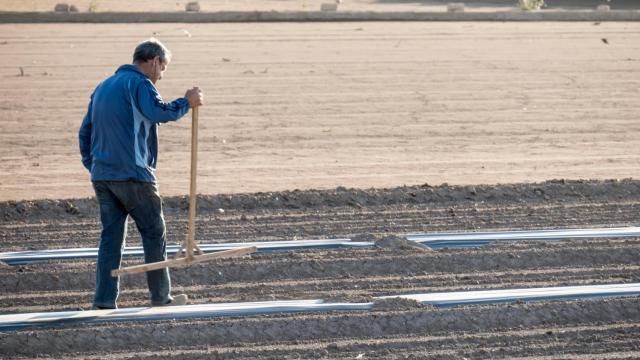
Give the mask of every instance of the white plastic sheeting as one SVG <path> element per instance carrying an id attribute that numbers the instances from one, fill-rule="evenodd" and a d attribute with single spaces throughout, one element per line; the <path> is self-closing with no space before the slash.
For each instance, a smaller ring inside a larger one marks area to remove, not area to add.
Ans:
<path id="1" fill-rule="evenodd" d="M 200 244 L 199 246 L 202 251 L 206 253 L 233 249 L 251 246 L 256 246 L 258 252 L 279 251 L 329 248 L 350 247 L 365 247 L 372 246 L 372 242 L 352 242 L 348 239 L 321 239 L 319 240 L 270 241 L 266 242 L 220 243 L 222 244 Z M 81 258 L 93 259 L 97 258 L 98 248 L 72 248 L 70 249 L 60 249 L 28 251 L 10 252 L 0 253 L 0 260 L 10 265 L 15 265 L 26 264 L 39 261 L 75 259 L 83 259 Z M 142 247 L 126 247 L 123 253 L 124 257 L 142 257 L 144 253 Z M 170 245 L 166 247 L 168 255 L 175 254 L 181 247 L 177 245 Z"/>
<path id="2" fill-rule="evenodd" d="M 367 303 L 326 303 L 322 300 L 290 300 L 285 301 L 250 302 L 234 303 L 206 304 L 160 307 L 126 308 L 111 310 L 99 310 L 31 313 L 0 315 L 0 331 L 10 331 L 42 326 L 57 326 L 78 323 L 86 324 L 108 322 L 143 321 L 213 317 L 263 315 L 275 313 L 330 311 L 367 310 L 372 306 Z"/>
<path id="3" fill-rule="evenodd" d="M 634 283 L 630 284 L 622 284 L 579 286 L 511 289 L 505 290 L 489 290 L 458 292 L 449 292 L 418 294 L 409 294 L 393 296 L 386 296 L 380 298 L 403 298 L 415 300 L 424 304 L 429 304 L 442 307 L 451 306 L 457 306 L 471 304 L 493 304 L 520 301 L 591 298 L 625 296 L 636 296 L 640 295 L 640 283 Z"/>
<path id="4" fill-rule="evenodd" d="M 106 322 L 143 321 L 157 320 L 260 315 L 276 313 L 347 311 L 370 310 L 374 303 L 326 303 L 322 300 L 291 300 L 285 301 L 251 302 L 190 305 L 183 306 L 82 311 L 48 312 L 0 315 L 0 331 L 12 331 L 44 326 L 48 327 L 79 323 L 86 324 Z M 383 296 L 376 299 L 401 298 L 412 299 L 424 304 L 431 304 L 435 306 L 454 306 L 476 304 L 486 304 L 525 301 L 636 296 L 640 296 L 640 283 L 621 284 L 519 289 L 453 292 Z"/>
<path id="5" fill-rule="evenodd" d="M 606 238 L 640 237 L 640 227 L 624 227 L 622 228 L 569 229 L 545 230 L 528 230 L 508 231 L 486 232 L 465 232 L 433 234 L 408 234 L 403 236 L 410 240 L 415 241 L 434 248 L 473 247 L 487 244 L 499 241 L 523 241 L 532 240 L 553 241 L 571 239 Z"/>
<path id="6" fill-rule="evenodd" d="M 483 232 L 467 232 L 402 235 L 408 239 L 418 242 L 435 249 L 444 248 L 471 247 L 480 246 L 499 241 L 563 240 L 567 239 L 640 237 L 640 227 L 628 227 L 624 228 L 574 229 Z M 200 248 L 205 252 L 212 252 L 232 249 L 249 246 L 256 246 L 258 252 L 281 251 L 312 249 L 324 249 L 354 247 L 368 247 L 373 246 L 374 242 L 353 242 L 348 239 L 321 239 L 319 240 L 305 240 L 229 243 L 215 244 L 201 244 Z M 26 264 L 38 261 L 91 258 L 97 258 L 98 248 L 78 248 L 76 249 L 65 249 L 11 252 L 0 253 L 0 260 L 10 265 Z M 123 256 L 143 256 L 143 251 L 142 247 L 126 247 Z M 167 247 L 168 254 L 173 254 L 179 250 L 179 246 L 172 245 Z"/>

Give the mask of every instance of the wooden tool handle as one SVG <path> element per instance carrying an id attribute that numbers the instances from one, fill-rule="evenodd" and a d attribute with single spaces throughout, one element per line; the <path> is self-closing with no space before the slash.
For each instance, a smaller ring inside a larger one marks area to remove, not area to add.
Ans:
<path id="1" fill-rule="evenodd" d="M 193 251 L 195 246 L 195 222 L 197 194 L 196 189 L 197 167 L 198 128 L 198 107 L 192 107 L 192 129 L 191 152 L 190 188 L 188 218 L 188 230 L 186 252 L 187 259 L 191 260 L 193 257 Z"/>

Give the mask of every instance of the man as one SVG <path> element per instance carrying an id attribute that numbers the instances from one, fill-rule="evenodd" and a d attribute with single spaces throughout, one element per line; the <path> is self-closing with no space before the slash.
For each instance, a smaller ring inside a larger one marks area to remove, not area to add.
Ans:
<path id="1" fill-rule="evenodd" d="M 102 228 L 96 272 L 96 290 L 93 309 L 115 309 L 119 290 L 119 277 L 111 277 L 111 271 L 120 267 L 127 229 L 128 215 L 133 218 L 141 235 L 146 264 L 166 260 L 166 229 L 162 209 L 162 202 L 156 181 L 156 168 L 158 144 L 157 132 L 159 123 L 176 121 L 188 112 L 190 108 L 202 105 L 203 96 L 201 90 L 195 87 L 187 91 L 184 97 L 170 102 L 164 102 L 154 85 L 162 76 L 170 61 L 171 53 L 162 43 L 153 38 L 138 44 L 133 55 L 133 64 L 120 66 L 114 74 L 98 85 L 91 96 L 87 112 L 79 131 L 79 142 L 83 165 L 89 170 L 99 206 Z M 166 269 L 146 272 L 152 306 L 181 305 L 187 303 L 186 295 L 171 296 L 170 271 Z"/>

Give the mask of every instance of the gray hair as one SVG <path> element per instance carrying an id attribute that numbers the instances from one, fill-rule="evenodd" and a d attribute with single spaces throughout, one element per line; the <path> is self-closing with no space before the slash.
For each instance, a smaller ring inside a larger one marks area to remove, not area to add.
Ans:
<path id="1" fill-rule="evenodd" d="M 158 40 L 154 38 L 151 38 L 145 41 L 144 41 L 138 45 L 135 49 L 133 56 L 133 62 L 144 62 L 152 59 L 159 55 L 161 61 L 165 63 L 171 60 L 171 52 Z"/>

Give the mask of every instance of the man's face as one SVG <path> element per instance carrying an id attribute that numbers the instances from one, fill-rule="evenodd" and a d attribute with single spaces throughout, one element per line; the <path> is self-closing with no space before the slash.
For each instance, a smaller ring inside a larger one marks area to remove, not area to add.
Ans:
<path id="1" fill-rule="evenodd" d="M 163 62 L 161 58 L 158 55 L 151 60 L 151 67 L 149 77 L 151 81 L 155 84 L 158 80 L 162 79 L 163 74 L 166 70 L 169 63 L 168 61 Z"/>

